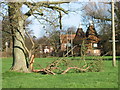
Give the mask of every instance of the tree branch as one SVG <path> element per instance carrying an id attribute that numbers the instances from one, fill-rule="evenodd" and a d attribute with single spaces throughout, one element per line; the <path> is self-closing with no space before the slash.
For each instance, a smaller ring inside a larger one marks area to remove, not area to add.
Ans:
<path id="1" fill-rule="evenodd" d="M 112 19 L 99 17 L 93 17 L 96 19 L 104 20 L 108 21 L 112 21 Z"/>
<path id="2" fill-rule="evenodd" d="M 58 10 L 62 11 L 67 14 L 69 12 L 60 7 L 47 5 L 43 5 L 43 7 L 49 8 L 53 10 L 57 10 L 58 12 Z"/>
<path id="3" fill-rule="evenodd" d="M 32 3 L 28 2 L 24 2 L 24 4 L 28 6 L 30 9 L 25 15 L 27 16 L 31 16 L 35 10 L 41 13 L 39 14 L 42 15 L 43 15 L 42 11 L 38 11 L 37 8 L 42 7 L 50 8 L 54 10 L 58 10 L 62 11 L 67 14 L 69 12 L 66 11 L 62 8 L 55 6 L 50 6 L 50 4 L 57 4 L 70 3 L 68 2 L 63 1 L 57 2 L 52 2 L 44 1 L 40 1 L 42 2 Z"/>
<path id="4" fill-rule="evenodd" d="M 48 4 L 46 5 L 53 4 L 59 4 L 70 3 L 70 1 L 42 1 L 34 3 L 28 2 L 24 2 L 24 4 L 28 4 L 33 6 L 37 6 L 35 5 L 40 6 L 44 4 Z"/>

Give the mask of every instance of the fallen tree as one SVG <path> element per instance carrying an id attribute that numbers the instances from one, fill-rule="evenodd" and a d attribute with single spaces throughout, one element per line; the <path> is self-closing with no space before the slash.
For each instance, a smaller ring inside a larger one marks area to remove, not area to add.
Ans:
<path id="1" fill-rule="evenodd" d="M 32 55 L 30 62 L 30 68 L 31 72 L 39 73 L 48 74 L 54 75 L 59 74 L 65 74 L 71 70 L 73 70 L 77 72 L 94 72 L 92 71 L 97 72 L 101 71 L 102 67 L 101 69 L 101 65 L 104 63 L 102 63 L 102 59 L 97 57 L 98 58 L 93 58 L 95 59 L 89 62 L 84 61 L 86 60 L 81 60 L 83 61 L 82 64 L 83 65 L 78 66 L 74 65 L 70 62 L 71 61 L 64 58 L 69 52 L 67 53 L 66 53 L 64 57 L 59 59 L 54 61 L 47 66 L 46 68 L 38 69 L 37 70 L 33 68 L 35 67 L 33 67 L 34 61 L 34 55 Z M 74 46 L 73 48 L 75 48 Z M 63 67 L 65 68 L 62 68 Z"/>

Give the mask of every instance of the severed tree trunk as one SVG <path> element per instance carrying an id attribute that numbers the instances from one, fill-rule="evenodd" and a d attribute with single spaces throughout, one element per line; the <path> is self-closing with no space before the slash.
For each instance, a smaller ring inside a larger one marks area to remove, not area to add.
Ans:
<path id="1" fill-rule="evenodd" d="M 11 69 L 14 71 L 23 72 L 29 72 L 27 65 L 26 56 L 25 45 L 24 38 L 25 40 L 24 35 L 24 31 L 25 33 L 24 28 L 24 20 L 25 22 L 23 15 L 21 13 L 20 9 L 22 5 L 22 3 L 12 2 L 10 2 L 9 5 L 9 11 L 8 9 L 9 13 L 9 16 L 11 29 L 13 41 L 13 64 Z"/>

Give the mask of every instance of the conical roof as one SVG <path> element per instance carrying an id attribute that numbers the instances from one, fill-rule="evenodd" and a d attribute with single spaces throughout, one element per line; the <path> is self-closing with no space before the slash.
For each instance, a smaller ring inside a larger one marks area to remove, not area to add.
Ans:
<path id="1" fill-rule="evenodd" d="M 85 38 L 85 34 L 82 28 L 78 28 L 76 32 L 76 33 L 75 37 L 73 41 L 74 45 L 81 44 L 84 38 Z"/>
<path id="2" fill-rule="evenodd" d="M 86 37 L 88 41 L 94 43 L 98 43 L 99 40 L 98 35 L 93 25 L 90 25 L 87 30 L 86 33 Z"/>

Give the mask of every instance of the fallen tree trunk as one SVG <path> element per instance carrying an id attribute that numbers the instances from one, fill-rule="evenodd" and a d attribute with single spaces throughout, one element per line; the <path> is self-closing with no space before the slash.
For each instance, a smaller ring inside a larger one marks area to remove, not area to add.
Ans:
<path id="1" fill-rule="evenodd" d="M 34 62 L 34 55 L 32 55 L 31 58 L 30 63 L 30 67 L 29 67 L 32 72 L 37 72 L 35 73 L 41 72 L 45 72 L 47 74 L 51 74 L 55 75 L 55 73 L 50 70 L 46 68 L 35 70 L 33 66 Z M 54 67 L 54 69 L 55 69 L 55 68 Z"/>
<path id="2" fill-rule="evenodd" d="M 81 72 L 92 71 L 96 71 L 97 67 L 95 66 L 99 63 L 101 63 L 96 61 L 95 61 L 87 63 L 85 63 L 81 66 L 78 67 L 74 65 L 71 64 L 73 63 L 68 63 L 68 61 L 63 58 L 61 58 L 58 60 L 54 61 L 45 68 L 35 70 L 33 66 L 34 62 L 34 55 L 32 55 L 30 61 L 30 66 L 29 67 L 31 71 L 37 73 L 41 72 L 41 73 L 54 75 L 59 74 L 64 74 L 68 72 L 69 70 L 74 69 Z M 61 72 L 56 72 L 53 70 L 57 70 Z M 62 67 L 60 66 L 62 63 Z M 62 68 L 63 66 L 64 68 L 65 69 Z M 84 59 L 83 61 L 85 62 Z M 68 64 L 70 65 L 67 65 Z"/>
<path id="3" fill-rule="evenodd" d="M 50 66 L 42 69 L 35 70 L 33 66 L 34 62 L 34 55 L 32 55 L 30 62 L 30 68 L 32 72 L 37 72 L 35 73 L 42 72 L 48 74 L 56 75 L 57 74 L 53 72 L 54 69 L 58 69 L 62 71 L 63 72 L 59 74 L 64 74 L 68 72 L 69 70 L 73 69 L 78 70 L 83 72 L 87 71 L 90 67 L 92 65 L 94 64 L 91 64 L 87 67 L 86 68 L 87 64 L 82 66 L 81 68 L 77 67 L 67 67 L 67 69 L 65 70 L 63 70 L 55 66 L 54 67 L 54 62 L 53 65 L 51 63 Z M 85 69 L 83 68 L 86 67 Z"/>
<path id="4" fill-rule="evenodd" d="M 90 66 L 89 66 L 85 69 L 77 67 L 69 67 L 62 73 L 60 74 L 65 74 L 67 72 L 72 69 L 74 69 L 84 72 L 90 68 Z"/>

